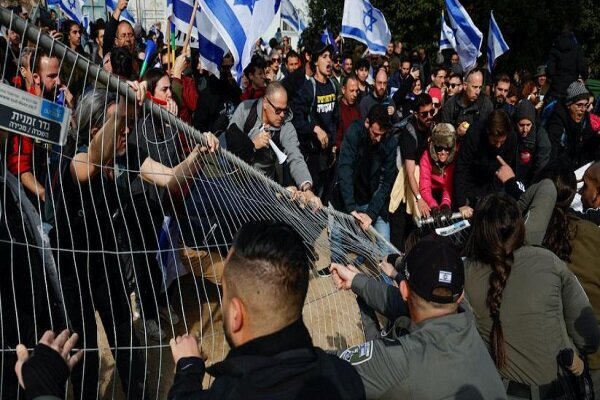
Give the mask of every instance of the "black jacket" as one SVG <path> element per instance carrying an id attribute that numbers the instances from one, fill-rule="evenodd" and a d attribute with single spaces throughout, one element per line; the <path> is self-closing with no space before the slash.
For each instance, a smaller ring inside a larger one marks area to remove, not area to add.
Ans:
<path id="1" fill-rule="evenodd" d="M 232 350 L 223 361 L 206 368 L 202 359 L 194 357 L 180 359 L 178 363 L 173 385 L 167 397 L 171 400 L 196 399 L 267 399 L 271 400 L 306 399 L 365 399 L 364 387 L 358 374 L 350 364 L 313 346 L 312 341 L 303 321 L 300 319 L 276 333 L 258 338 Z M 205 371 L 216 378 L 210 389 L 203 390 L 201 384 Z"/>
<path id="2" fill-rule="evenodd" d="M 556 39 L 550 52 L 546 70 L 550 83 L 550 89 L 547 95 L 561 99 L 565 97 L 568 86 L 580 76 L 585 80 L 588 76 L 582 50 L 575 37 L 572 32 L 560 34 Z"/>
<path id="3" fill-rule="evenodd" d="M 368 146 L 372 146 L 368 131 L 364 126 L 364 120 L 360 120 L 353 123 L 349 128 L 344 138 L 341 149 L 337 166 L 337 180 L 335 184 L 332 202 L 335 208 L 347 213 L 355 211 L 357 207 L 365 204 L 359 204 L 356 198 L 357 184 L 360 174 L 364 173 L 361 168 L 362 160 Z M 369 178 L 371 198 L 366 213 L 374 221 L 380 216 L 387 221 L 388 217 L 388 208 L 390 193 L 397 174 L 396 161 L 397 138 L 388 134 L 379 144 L 373 147 L 373 155 L 370 164 L 370 171 L 366 172 Z"/>
<path id="4" fill-rule="evenodd" d="M 553 159 L 557 157 L 566 156 L 579 167 L 591 161 L 600 160 L 600 136 L 592 131 L 588 113 L 586 112 L 580 123 L 575 123 L 569 114 L 568 110 L 560 101 L 556 106 L 547 123 L 547 129 L 552 148 L 550 158 Z"/>
<path id="5" fill-rule="evenodd" d="M 487 121 L 483 121 L 472 126 L 468 131 L 461 145 L 458 156 L 454 179 L 455 191 L 455 204 L 459 207 L 467 205 L 467 199 L 476 200 L 483 197 L 487 194 L 501 191 L 503 186 L 494 173 L 501 167 L 496 158 L 499 154 L 515 171 L 515 162 L 517 150 L 517 139 L 514 131 L 509 132 L 505 142 L 498 150 L 488 143 Z M 471 207 L 476 206 L 472 202 Z"/>

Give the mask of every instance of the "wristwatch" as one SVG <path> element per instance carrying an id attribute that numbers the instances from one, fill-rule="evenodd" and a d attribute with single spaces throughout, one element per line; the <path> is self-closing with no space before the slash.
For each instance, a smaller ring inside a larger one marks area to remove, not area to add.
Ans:
<path id="1" fill-rule="evenodd" d="M 422 198 L 423 197 L 419 194 L 418 193 L 415 197 L 417 201 L 421 200 Z"/>

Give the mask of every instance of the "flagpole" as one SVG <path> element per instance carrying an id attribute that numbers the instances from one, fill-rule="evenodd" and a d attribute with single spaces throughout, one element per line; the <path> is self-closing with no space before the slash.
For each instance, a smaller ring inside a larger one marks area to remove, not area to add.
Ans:
<path id="1" fill-rule="evenodd" d="M 167 46 L 167 71 L 170 70 L 171 53 L 170 38 L 171 30 L 170 17 L 167 17 L 165 39 Z M 162 59 L 161 62 L 162 64 Z"/>
<path id="2" fill-rule="evenodd" d="M 185 54 L 189 45 L 189 44 L 191 37 L 191 32 L 194 25 L 195 27 L 195 20 L 198 7 L 198 1 L 195 1 L 191 17 L 186 34 L 186 37 L 183 46 L 183 50 L 182 54 Z"/>

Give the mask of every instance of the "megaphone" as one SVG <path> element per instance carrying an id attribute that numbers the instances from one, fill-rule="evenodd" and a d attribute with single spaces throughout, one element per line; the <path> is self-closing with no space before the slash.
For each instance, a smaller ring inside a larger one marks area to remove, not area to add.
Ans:
<path id="1" fill-rule="evenodd" d="M 270 139 L 269 138 L 269 142 L 270 146 L 276 155 L 278 160 L 279 164 L 283 164 L 287 159 L 287 155 L 282 151 L 281 151 L 275 143 Z"/>
<path id="2" fill-rule="evenodd" d="M 157 47 L 155 42 L 151 39 L 147 39 L 146 42 L 146 47 L 144 59 L 142 67 L 140 71 L 140 76 L 139 74 L 140 79 L 142 78 L 145 73 L 147 69 L 152 56 L 154 53 Z"/>

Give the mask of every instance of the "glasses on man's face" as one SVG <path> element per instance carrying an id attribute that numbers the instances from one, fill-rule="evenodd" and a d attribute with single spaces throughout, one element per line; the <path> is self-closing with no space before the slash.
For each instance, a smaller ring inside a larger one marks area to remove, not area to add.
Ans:
<path id="1" fill-rule="evenodd" d="M 446 152 L 450 152 L 451 148 L 450 147 L 442 146 L 435 146 L 434 144 L 434 148 L 436 152 L 440 152 L 444 151 Z"/>
<path id="2" fill-rule="evenodd" d="M 285 117 L 286 116 L 289 114 L 289 107 L 282 108 L 276 107 L 273 104 L 266 96 L 265 98 L 269 104 L 273 109 L 276 115 L 281 115 L 283 112 Z"/>
<path id="3" fill-rule="evenodd" d="M 134 38 L 134 33 L 128 32 L 126 33 L 121 33 L 118 37 L 121 39 Z"/>
<path id="4" fill-rule="evenodd" d="M 425 118 L 429 116 L 429 117 L 433 117 L 435 115 L 435 111 L 436 110 L 432 109 L 428 111 L 424 111 L 417 113 L 423 118 Z"/>
<path id="5" fill-rule="evenodd" d="M 449 87 L 452 89 L 456 88 L 458 86 L 462 84 L 457 83 L 449 83 Z"/>
<path id="6" fill-rule="evenodd" d="M 437 102 L 433 102 L 432 105 L 433 103 L 434 108 L 439 108 L 441 107 L 441 103 Z"/>
<path id="7" fill-rule="evenodd" d="M 575 108 L 580 109 L 584 109 L 588 107 L 589 103 L 587 102 L 583 102 L 581 103 L 577 103 L 573 104 Z"/>

